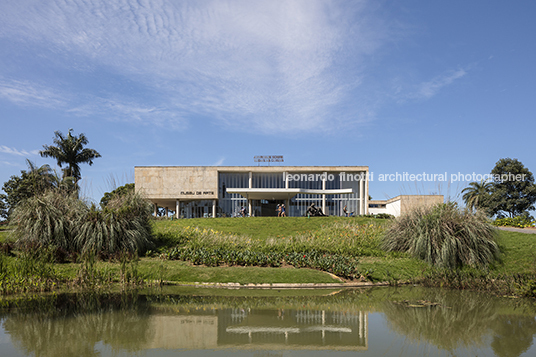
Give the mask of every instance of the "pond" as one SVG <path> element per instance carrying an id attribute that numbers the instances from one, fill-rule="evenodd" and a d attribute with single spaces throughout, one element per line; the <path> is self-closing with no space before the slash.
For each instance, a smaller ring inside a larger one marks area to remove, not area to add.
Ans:
<path id="1" fill-rule="evenodd" d="M 178 354 L 182 356 L 326 356 L 536 356 L 534 341 L 536 330 L 536 304 L 533 300 L 499 298 L 480 293 L 415 287 L 383 287 L 341 290 L 237 290 L 176 288 L 125 293 L 40 295 L 27 298 L 4 298 L 0 302 L 0 356 L 174 356 Z"/>

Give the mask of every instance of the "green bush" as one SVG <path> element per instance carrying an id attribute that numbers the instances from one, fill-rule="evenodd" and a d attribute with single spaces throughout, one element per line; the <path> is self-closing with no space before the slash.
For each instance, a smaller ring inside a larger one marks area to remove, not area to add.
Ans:
<path id="1" fill-rule="evenodd" d="M 388 251 L 396 251 L 407 252 L 412 256 L 423 260 L 437 267 L 450 268 L 460 267 L 465 265 L 477 267 L 486 267 L 499 257 L 499 249 L 496 240 L 496 230 L 481 213 L 473 213 L 468 210 L 460 210 L 455 203 L 448 203 L 424 207 L 420 207 L 396 219 L 386 231 L 383 237 L 383 247 Z"/>
<path id="2" fill-rule="evenodd" d="M 51 190 L 42 195 L 30 197 L 19 204 L 13 214 L 13 220 L 18 246 L 24 250 L 44 247 L 53 249 L 59 253 L 88 252 L 101 256 L 112 256 L 119 252 L 138 253 L 143 253 L 151 244 L 152 227 L 151 223 L 152 207 L 144 198 L 133 192 L 121 196 L 117 195 L 109 201 L 107 206 L 102 210 L 93 205 L 89 207 L 75 195 L 67 195 L 61 190 Z"/>
<path id="3" fill-rule="evenodd" d="M 142 253 L 150 246 L 151 242 L 152 226 L 150 220 L 152 212 L 152 208 L 148 202 L 138 194 L 133 192 L 122 196 L 117 196 L 110 200 L 107 205 L 103 210 L 99 210 L 96 206 L 92 206 L 81 224 L 75 239 L 76 248 L 83 253 L 90 252 L 103 256 L 110 256 L 121 252 L 138 253 Z"/>
<path id="4" fill-rule="evenodd" d="M 167 250 L 164 254 L 164 257 L 169 260 L 178 260 L 189 261 L 196 265 L 204 265 L 213 267 L 225 264 L 233 266 L 250 266 L 273 267 L 279 267 L 286 263 L 297 268 L 311 268 L 329 272 L 346 279 L 356 279 L 361 277 L 358 267 L 358 259 L 351 257 L 334 254 L 324 254 L 314 250 L 305 252 L 290 252 L 286 254 L 278 252 L 265 252 L 245 250 L 228 250 L 223 248 L 187 247 L 180 247 L 178 246 Z"/>
<path id="5" fill-rule="evenodd" d="M 31 197 L 19 203 L 13 213 L 12 222 L 15 227 L 15 235 L 18 239 L 16 244 L 22 247 L 29 247 L 42 246 L 44 247 L 53 246 L 69 251 L 74 250 L 73 240 L 76 235 L 80 223 L 87 212 L 87 206 L 74 195 L 70 195 L 58 190 L 50 190 L 44 194 Z"/>

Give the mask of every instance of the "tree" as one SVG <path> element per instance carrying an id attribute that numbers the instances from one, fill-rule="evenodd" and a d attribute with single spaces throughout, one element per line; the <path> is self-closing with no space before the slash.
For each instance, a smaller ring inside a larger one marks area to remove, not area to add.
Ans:
<path id="1" fill-rule="evenodd" d="M 7 204 L 5 200 L 6 195 L 2 194 L 0 194 L 0 218 L 5 219 L 9 218 L 8 217 L 8 208 Z"/>
<path id="2" fill-rule="evenodd" d="M 129 183 L 124 185 L 117 188 L 111 192 L 106 192 L 100 201 L 100 204 L 103 208 L 107 206 L 110 201 L 111 200 L 115 197 L 119 197 L 124 196 L 128 194 L 134 193 L 135 189 L 135 184 L 133 183 Z"/>
<path id="3" fill-rule="evenodd" d="M 489 181 L 482 180 L 481 182 L 473 182 L 469 183 L 469 187 L 467 187 L 461 191 L 463 195 L 462 197 L 467 207 L 471 210 L 475 210 L 488 211 L 490 203 L 491 192 L 493 188 L 493 183 Z"/>
<path id="4" fill-rule="evenodd" d="M 28 170 L 21 170 L 21 175 L 17 176 L 13 175 L 7 182 L 5 182 L 2 188 L 5 194 L 0 195 L 0 198 L 3 203 L 4 208 L 2 214 L 4 218 L 8 219 L 15 207 L 22 201 L 33 196 L 41 194 L 51 189 L 60 187 L 61 181 L 56 175 L 49 165 L 45 165 L 38 167 L 31 161 L 27 159 Z"/>
<path id="5" fill-rule="evenodd" d="M 58 166 L 62 169 L 64 178 L 69 177 L 73 177 L 76 183 L 81 177 L 80 168 L 79 164 L 83 163 L 87 163 L 91 166 L 93 163 L 93 159 L 101 157 L 101 156 L 95 149 L 83 148 L 89 142 L 85 135 L 82 133 L 78 136 L 73 136 L 72 133 L 73 129 L 69 129 L 68 135 L 64 136 L 60 131 L 54 131 L 55 136 L 54 140 L 55 146 L 43 145 L 44 150 L 39 152 L 42 157 L 50 157 L 56 159 Z M 68 167 L 62 168 L 62 164 L 66 164 Z"/>
<path id="6" fill-rule="evenodd" d="M 491 206 L 493 214 L 502 214 L 507 213 L 511 218 L 522 214 L 527 211 L 535 209 L 534 204 L 536 201 L 536 187 L 533 174 L 517 159 L 503 158 L 498 161 L 491 172 L 494 181 L 491 196 Z"/>

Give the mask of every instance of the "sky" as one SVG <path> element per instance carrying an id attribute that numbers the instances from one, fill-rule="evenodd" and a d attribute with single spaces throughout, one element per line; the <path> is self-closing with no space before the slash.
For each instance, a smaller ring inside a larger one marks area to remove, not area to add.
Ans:
<path id="1" fill-rule="evenodd" d="M 257 155 L 284 155 L 284 165 L 299 166 L 321 165 L 368 166 L 373 175 L 369 188 L 372 199 L 385 199 L 402 194 L 441 194 L 458 201 L 468 174 L 488 174 L 500 158 L 516 158 L 536 174 L 535 140 L 536 126 L 536 21 L 536 1 L 462 0 L 441 1 L 245 0 L 146 1 L 116 0 L 4 0 L 0 2 L 0 184 L 27 168 L 26 159 L 57 168 L 54 159 L 39 157 L 44 145 L 53 145 L 54 131 L 84 133 L 91 147 L 103 155 L 90 165 L 81 165 L 83 194 L 96 202 L 116 186 L 134 181 L 134 166 L 214 165 L 233 166 L 257 165 L 252 158 Z M 402 180 L 378 179 L 394 174 L 446 174 L 443 180 Z"/>

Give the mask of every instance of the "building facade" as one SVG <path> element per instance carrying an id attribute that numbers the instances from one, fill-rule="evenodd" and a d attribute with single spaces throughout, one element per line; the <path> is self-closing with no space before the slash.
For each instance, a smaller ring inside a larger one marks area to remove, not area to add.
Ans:
<path id="1" fill-rule="evenodd" d="M 408 212 L 414 208 L 420 206 L 430 206 L 444 202 L 444 195 L 400 195 L 387 200 L 369 200 L 369 214 L 389 214 L 397 217 Z"/>
<path id="2" fill-rule="evenodd" d="M 135 181 L 136 191 L 141 193 L 155 205 L 175 212 L 176 218 L 219 217 L 231 217 L 241 215 L 243 208 L 250 216 L 276 216 L 277 205 L 285 204 L 286 216 L 305 216 L 308 207 L 313 203 L 327 215 L 343 215 L 344 207 L 350 214 L 359 215 L 368 214 L 368 186 L 369 166 L 144 166 L 135 168 Z"/>

